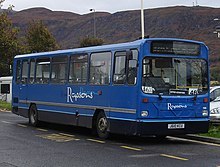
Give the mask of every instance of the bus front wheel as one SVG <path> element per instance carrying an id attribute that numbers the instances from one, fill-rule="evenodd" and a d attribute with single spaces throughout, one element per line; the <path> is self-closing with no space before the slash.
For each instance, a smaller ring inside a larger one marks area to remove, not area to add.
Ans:
<path id="1" fill-rule="evenodd" d="M 96 131 L 99 137 L 105 139 L 109 137 L 109 134 L 108 129 L 109 125 L 106 117 L 104 113 L 105 112 L 99 112 L 98 117 L 97 115 L 96 126 Z"/>
<path id="2" fill-rule="evenodd" d="M 33 106 L 32 104 L 29 110 L 29 122 L 31 125 L 36 127 L 36 125 L 37 127 L 39 123 L 38 118 L 38 113 L 36 105 L 33 104 Z"/>

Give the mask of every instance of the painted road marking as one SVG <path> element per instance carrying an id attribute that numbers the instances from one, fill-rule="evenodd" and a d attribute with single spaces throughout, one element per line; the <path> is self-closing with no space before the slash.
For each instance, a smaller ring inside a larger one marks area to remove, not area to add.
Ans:
<path id="1" fill-rule="evenodd" d="M 74 135 L 63 133 L 58 133 L 61 135 L 69 136 L 70 137 L 74 137 Z"/>
<path id="2" fill-rule="evenodd" d="M 2 123 L 11 124 L 13 123 L 6 121 L 1 121 Z"/>
<path id="3" fill-rule="evenodd" d="M 77 141 L 81 139 L 79 139 L 65 135 L 59 134 L 54 134 L 56 133 L 52 134 L 47 134 L 41 135 L 37 135 L 35 136 L 41 137 L 41 138 L 50 140 L 58 142 L 62 142 Z"/>
<path id="4" fill-rule="evenodd" d="M 186 141 L 190 142 L 197 143 L 205 145 L 213 146 L 220 147 L 220 144 L 211 143 L 207 142 L 198 141 L 196 140 L 186 139 L 175 137 L 174 137 L 168 136 L 170 137 L 166 137 L 168 138 L 176 140 Z"/>
<path id="5" fill-rule="evenodd" d="M 22 124 L 17 124 L 17 126 L 25 128 L 27 128 L 27 126 Z"/>
<path id="6" fill-rule="evenodd" d="M 160 156 L 161 156 L 174 159 L 185 161 L 190 160 L 185 158 L 169 155 L 167 154 L 160 154 Z"/>
<path id="7" fill-rule="evenodd" d="M 39 131 L 47 132 L 48 130 L 40 128 L 35 128 Z"/>
<path id="8" fill-rule="evenodd" d="M 106 142 L 104 141 L 93 139 L 86 139 L 89 141 L 95 142 L 103 144 Z"/>
<path id="9" fill-rule="evenodd" d="M 133 147 L 127 146 L 121 146 L 119 147 L 123 148 L 136 151 L 142 151 L 140 150 L 142 149 Z"/>

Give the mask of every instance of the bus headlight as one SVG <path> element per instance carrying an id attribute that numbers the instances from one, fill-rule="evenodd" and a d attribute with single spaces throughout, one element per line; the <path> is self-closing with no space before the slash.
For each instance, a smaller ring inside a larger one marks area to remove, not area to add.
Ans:
<path id="1" fill-rule="evenodd" d="M 148 111 L 142 111 L 141 114 L 142 117 L 147 117 L 149 115 Z"/>
<path id="2" fill-rule="evenodd" d="M 202 110 L 202 115 L 204 116 L 208 116 L 208 110 Z"/>

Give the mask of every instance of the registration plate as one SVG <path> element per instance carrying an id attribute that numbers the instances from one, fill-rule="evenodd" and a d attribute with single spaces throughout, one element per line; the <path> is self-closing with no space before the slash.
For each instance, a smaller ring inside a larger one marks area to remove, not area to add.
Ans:
<path id="1" fill-rule="evenodd" d="M 185 128 L 185 124 L 168 124 L 168 129 L 184 129 Z"/>

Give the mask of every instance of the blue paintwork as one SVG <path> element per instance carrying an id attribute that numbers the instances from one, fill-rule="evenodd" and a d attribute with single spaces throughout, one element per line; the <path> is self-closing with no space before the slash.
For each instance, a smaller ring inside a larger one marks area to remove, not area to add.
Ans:
<path id="1" fill-rule="evenodd" d="M 202 95 L 198 95 L 196 102 L 192 100 L 193 96 L 178 97 L 176 96 L 163 96 L 162 100 L 159 99 L 157 95 L 144 94 L 141 89 L 142 58 L 146 56 L 159 56 L 150 52 L 150 43 L 154 40 L 167 40 L 184 41 L 180 39 L 174 39 L 157 38 L 153 39 L 147 39 L 126 43 L 83 48 L 55 51 L 51 52 L 37 53 L 16 56 L 14 60 L 14 69 L 16 68 L 16 60 L 21 59 L 44 57 L 60 55 L 69 55 L 79 53 L 87 53 L 105 51 L 111 51 L 114 56 L 114 51 L 119 51 L 127 49 L 138 49 L 139 53 L 138 64 L 139 62 L 137 84 L 133 86 L 124 85 L 120 86 L 111 84 L 99 86 L 95 85 L 72 85 L 67 83 L 62 85 L 50 84 L 46 85 L 38 84 L 21 84 L 17 85 L 14 77 L 13 82 L 13 97 L 17 97 L 21 100 L 46 102 L 64 104 L 70 104 L 88 106 L 100 106 L 101 110 L 104 106 L 106 113 L 107 117 L 113 119 L 134 121 L 141 122 L 156 122 L 201 121 L 209 121 L 208 116 L 206 117 L 202 116 L 202 111 L 205 107 L 209 112 L 209 103 L 203 103 L 204 98 L 209 98 L 209 94 Z M 73 114 L 77 112 L 83 115 L 92 117 L 95 111 L 94 109 L 64 107 L 44 105 L 37 105 L 38 110 L 53 112 Z M 187 40 L 183 40 L 186 42 L 194 42 L 201 45 L 201 56 L 177 56 L 184 58 L 202 58 L 208 61 L 208 48 L 201 42 Z M 110 108 L 131 109 L 136 110 L 136 114 L 111 111 Z M 171 111 L 167 110 L 168 103 L 175 105 L 180 105 L 187 106 L 187 108 L 175 109 Z M 29 108 L 29 103 L 26 104 L 22 103 L 13 103 L 13 107 L 17 106 L 20 108 Z M 149 111 L 149 116 L 145 118 L 141 117 L 141 111 L 145 111 Z M 143 98 L 148 98 L 150 102 L 146 103 L 142 102 Z M 69 97 L 70 91 L 78 96 Z M 173 57 L 170 55 L 159 55 L 161 57 Z M 97 92 L 102 91 L 101 95 Z M 14 76 L 16 71 L 14 70 Z M 113 56 L 112 57 L 112 63 L 113 61 Z"/>

